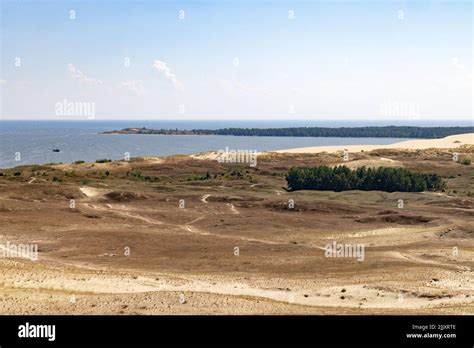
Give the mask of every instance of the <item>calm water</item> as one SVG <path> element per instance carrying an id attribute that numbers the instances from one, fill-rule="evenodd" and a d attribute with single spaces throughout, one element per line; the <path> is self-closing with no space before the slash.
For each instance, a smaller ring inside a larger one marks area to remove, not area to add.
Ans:
<path id="1" fill-rule="evenodd" d="M 103 131 L 121 129 L 126 127 L 173 128 L 185 129 L 202 128 L 212 129 L 230 127 L 275 127 L 298 126 L 351 126 L 378 125 L 373 122 L 367 124 L 342 122 L 274 121 L 254 121 L 250 122 L 220 121 L 103 121 L 94 120 L 90 121 L 0 121 L 0 169 L 25 164 L 40 164 L 54 162 L 70 163 L 77 160 L 94 161 L 101 158 L 122 159 L 125 152 L 129 152 L 131 157 L 142 156 L 157 156 L 177 154 L 188 154 L 211 150 L 228 149 L 245 149 L 261 151 L 324 145 L 379 144 L 389 144 L 404 140 L 399 138 L 308 138 L 286 137 L 245 137 L 223 136 L 183 136 L 161 135 L 103 135 L 98 133 Z M 21 161 L 15 161 L 15 155 L 18 151 L 21 155 Z M 53 148 L 61 149 L 59 153 L 52 152 Z"/>

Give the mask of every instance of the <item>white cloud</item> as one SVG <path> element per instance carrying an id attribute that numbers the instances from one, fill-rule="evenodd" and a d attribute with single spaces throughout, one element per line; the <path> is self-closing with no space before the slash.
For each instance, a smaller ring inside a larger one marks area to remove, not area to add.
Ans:
<path id="1" fill-rule="evenodd" d="M 82 83 L 94 84 L 95 85 L 100 85 L 102 84 L 102 80 L 88 77 L 83 72 L 79 70 L 71 63 L 68 64 L 68 69 L 71 74 L 72 79 L 78 81 Z"/>
<path id="2" fill-rule="evenodd" d="M 177 80 L 176 75 L 172 73 L 170 68 L 167 65 L 167 63 L 158 60 L 154 60 L 153 65 L 154 68 L 159 72 L 165 76 L 167 80 L 169 80 L 175 88 L 179 90 L 183 90 L 184 89 L 183 84 L 179 81 Z"/>
<path id="3" fill-rule="evenodd" d="M 141 80 L 132 80 L 128 81 L 125 81 L 118 85 L 119 88 L 125 88 L 131 91 L 137 95 L 142 96 L 146 94 L 147 92 L 144 86 L 143 85 L 143 81 Z"/>
<path id="4" fill-rule="evenodd" d="M 2 79 L 0 79 L 0 85 L 2 85 L 6 84 L 6 80 Z"/>

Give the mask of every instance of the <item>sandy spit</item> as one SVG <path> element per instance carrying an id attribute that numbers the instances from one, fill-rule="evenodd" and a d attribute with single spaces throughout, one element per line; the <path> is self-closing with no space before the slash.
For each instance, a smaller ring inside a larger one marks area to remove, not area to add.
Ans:
<path id="1" fill-rule="evenodd" d="M 348 145 L 326 146 L 322 146 L 298 148 L 274 151 L 280 153 L 316 153 L 325 152 L 332 153 L 346 150 L 350 152 L 370 151 L 380 149 L 425 149 L 434 148 L 443 149 L 456 148 L 465 145 L 474 145 L 474 133 L 469 133 L 463 134 L 454 135 L 439 139 L 422 139 L 410 140 L 388 145 Z"/>

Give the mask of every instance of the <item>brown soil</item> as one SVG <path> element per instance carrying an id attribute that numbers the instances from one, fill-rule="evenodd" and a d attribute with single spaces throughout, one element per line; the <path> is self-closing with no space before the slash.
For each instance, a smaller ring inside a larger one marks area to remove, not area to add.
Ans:
<path id="1" fill-rule="evenodd" d="M 474 239 L 474 177 L 472 168 L 452 161 L 449 150 L 400 151 L 388 150 L 383 152 L 383 163 L 399 164 L 407 169 L 438 173 L 446 179 L 448 186 L 445 192 L 408 193 L 369 191 L 307 191 L 287 192 L 283 170 L 295 165 L 342 164 L 340 154 L 269 154 L 259 156 L 257 168 L 218 163 L 213 160 L 179 156 L 163 158 L 140 158 L 103 164 L 25 166 L 1 170 L 0 183 L 0 245 L 26 243 L 38 244 L 39 260 L 0 256 L 0 314 L 371 314 L 474 314 Z M 365 245 L 364 259 L 360 261 L 353 257 L 326 257 L 325 246 L 334 242 Z M 352 161 L 372 164 L 381 156 L 376 153 L 351 153 Z M 399 198 L 405 202 L 402 210 L 397 206 Z M 474 156 L 468 148 L 463 156 Z"/>

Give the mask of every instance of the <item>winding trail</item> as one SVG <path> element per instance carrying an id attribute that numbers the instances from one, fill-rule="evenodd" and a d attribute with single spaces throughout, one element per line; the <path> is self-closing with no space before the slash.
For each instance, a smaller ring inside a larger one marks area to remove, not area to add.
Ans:
<path id="1" fill-rule="evenodd" d="M 122 216 L 131 218 L 143 221 L 150 224 L 158 225 L 162 225 L 163 223 L 164 222 L 158 220 L 146 217 L 138 214 L 132 213 L 125 211 L 123 211 L 109 204 L 107 204 L 107 208 L 102 207 L 98 205 L 94 205 L 89 203 L 84 203 L 84 206 L 86 206 L 95 210 L 104 211 L 108 211 Z"/>
<path id="2" fill-rule="evenodd" d="M 252 242 L 265 244 L 270 245 L 275 245 L 290 246 L 307 248 L 312 249 L 317 249 L 324 250 L 326 248 L 312 244 L 310 245 L 299 244 L 295 244 L 284 242 L 280 242 L 251 238 L 233 235 L 225 235 L 208 232 L 202 230 L 191 225 L 205 218 L 205 214 L 181 226 L 184 229 L 189 232 L 202 235 L 209 236 L 226 239 L 246 241 L 247 242 Z"/>
<path id="3" fill-rule="evenodd" d="M 206 204 L 210 203 L 207 201 L 207 198 L 211 196 L 212 195 L 208 194 L 207 195 L 203 195 L 201 199 L 201 203 L 202 202 Z"/>
<path id="4" fill-rule="evenodd" d="M 470 268 L 465 266 L 460 266 L 449 263 L 432 260 L 427 260 L 422 258 L 418 256 L 415 256 L 404 253 L 394 251 L 392 252 L 388 252 L 385 254 L 395 258 L 413 262 L 418 263 L 422 263 L 437 266 L 449 268 L 462 271 L 470 271 Z"/>

